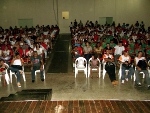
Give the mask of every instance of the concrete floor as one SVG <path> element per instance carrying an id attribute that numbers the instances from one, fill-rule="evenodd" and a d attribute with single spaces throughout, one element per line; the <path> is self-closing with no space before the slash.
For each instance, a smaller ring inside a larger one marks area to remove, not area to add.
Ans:
<path id="1" fill-rule="evenodd" d="M 0 97 L 5 97 L 12 93 L 15 93 L 23 89 L 44 89 L 48 88 L 52 89 L 52 100 L 57 100 L 55 101 L 64 100 L 105 100 L 109 99 L 122 100 L 150 100 L 150 90 L 147 90 L 147 86 L 145 86 L 145 84 L 140 88 L 135 86 L 134 82 L 132 81 L 125 82 L 125 84 L 121 84 L 119 80 L 119 82 L 118 86 L 112 86 L 112 85 L 107 75 L 106 75 L 104 80 L 101 78 L 96 78 L 96 73 L 92 73 L 94 77 L 93 79 L 89 78 L 86 79 L 85 75 L 83 73 L 79 73 L 79 74 L 75 80 L 74 74 L 72 70 L 72 63 L 71 54 L 69 54 L 68 61 L 68 73 L 50 73 L 46 74 L 46 79 L 43 83 L 40 79 L 39 73 L 38 75 L 37 75 L 35 83 L 31 83 L 31 74 L 28 72 L 26 72 L 26 82 L 24 82 L 21 77 L 21 83 L 22 87 L 18 88 L 16 84 L 16 79 L 13 75 L 13 82 L 5 87 L 4 88 L 0 82 Z M 51 60 L 49 60 L 53 58 L 53 53 L 57 51 L 53 50 L 51 54 L 49 56 L 50 59 L 47 60 L 45 68 L 46 68 L 46 72 L 48 72 Z M 64 66 L 60 68 L 66 68 Z M 63 36 L 66 37 L 66 35 Z M 66 40 L 67 39 L 63 40 L 66 41 Z"/>
<path id="2" fill-rule="evenodd" d="M 149 89 L 148 91 L 146 86 L 140 87 L 142 88 L 136 87 L 135 88 L 134 82 L 130 81 L 129 81 L 124 84 L 122 84 L 119 82 L 118 86 L 112 86 L 110 81 L 107 75 L 106 75 L 104 80 L 101 78 L 96 78 L 96 73 L 93 73 L 94 78 L 86 78 L 82 72 L 77 76 L 77 77 L 75 80 L 74 73 L 60 73 L 50 74 L 46 74 L 46 79 L 43 83 L 40 79 L 39 75 L 37 75 L 35 83 L 32 83 L 31 80 L 31 75 L 28 73 L 26 73 L 26 82 L 23 82 L 23 79 L 21 79 L 21 83 L 22 87 L 20 88 L 17 87 L 16 83 L 16 79 L 17 78 L 13 77 L 13 83 L 5 87 L 1 85 L 0 86 L 0 97 L 5 97 L 12 93 L 14 93 L 23 89 L 38 89 L 51 88 L 52 90 L 52 100 L 99 100 L 113 100 L 111 99 L 118 100 L 150 100 L 150 91 Z"/>

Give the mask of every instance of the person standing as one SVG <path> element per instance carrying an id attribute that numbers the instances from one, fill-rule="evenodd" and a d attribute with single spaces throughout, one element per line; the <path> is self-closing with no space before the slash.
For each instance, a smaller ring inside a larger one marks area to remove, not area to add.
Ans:
<path id="1" fill-rule="evenodd" d="M 115 61 L 116 66 L 117 65 L 118 59 L 122 54 L 122 53 L 125 49 L 126 48 L 122 45 L 122 41 L 120 41 L 119 44 L 114 47 L 115 51 L 114 53 Z"/>

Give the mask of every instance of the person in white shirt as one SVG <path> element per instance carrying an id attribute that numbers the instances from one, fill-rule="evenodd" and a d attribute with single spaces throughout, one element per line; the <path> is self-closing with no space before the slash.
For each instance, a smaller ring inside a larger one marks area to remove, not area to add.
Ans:
<path id="1" fill-rule="evenodd" d="M 9 68 L 11 71 L 16 73 L 17 79 L 17 86 L 20 87 L 21 87 L 20 81 L 20 77 L 22 73 L 23 75 L 22 67 L 24 62 L 22 58 L 20 57 L 19 53 L 16 53 L 14 58 L 12 60 Z"/>
<path id="2" fill-rule="evenodd" d="M 31 57 L 33 55 L 33 51 L 32 48 L 29 47 L 27 53 L 26 51 L 26 56 L 29 57 Z"/>
<path id="3" fill-rule="evenodd" d="M 43 57 L 44 51 L 40 46 L 41 45 L 37 43 L 34 49 L 34 51 L 37 51 L 38 55 L 41 55 L 39 56 Z"/>
<path id="4" fill-rule="evenodd" d="M 12 40 L 10 40 L 11 46 L 14 46 L 16 42 L 15 38 L 12 38 Z"/>
<path id="5" fill-rule="evenodd" d="M 119 44 L 114 47 L 115 51 L 114 52 L 115 62 L 117 65 L 118 59 L 122 54 L 122 53 L 125 49 L 126 48 L 122 45 L 122 41 L 120 41 Z"/>
<path id="6" fill-rule="evenodd" d="M 135 57 L 134 62 L 136 68 L 135 73 L 136 78 L 136 82 L 139 87 L 141 87 L 141 80 L 139 74 L 141 72 L 143 72 L 145 75 L 146 82 L 148 86 L 149 91 L 150 89 L 150 79 L 149 74 L 147 69 L 147 65 L 142 64 L 141 66 L 139 63 L 139 62 L 143 60 L 146 61 L 146 58 L 142 56 L 143 54 L 141 50 L 140 52 L 139 50 L 138 55 L 139 56 Z"/>
<path id="7" fill-rule="evenodd" d="M 119 60 L 121 64 L 119 64 L 123 66 L 121 66 L 122 70 L 121 68 L 122 72 L 121 71 L 122 74 L 121 79 L 121 83 L 124 83 L 125 78 L 126 80 L 127 82 L 129 78 L 130 79 L 133 74 L 134 74 L 134 70 L 131 64 L 131 58 L 128 53 L 128 51 L 124 51 L 124 54 L 119 57 Z M 125 77 L 126 72 L 125 71 L 125 70 L 129 70 L 128 75 Z"/>

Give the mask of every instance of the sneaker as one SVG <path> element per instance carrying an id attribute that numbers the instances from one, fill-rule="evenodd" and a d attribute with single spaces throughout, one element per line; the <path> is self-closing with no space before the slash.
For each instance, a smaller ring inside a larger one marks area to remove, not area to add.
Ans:
<path id="1" fill-rule="evenodd" d="M 128 78 L 125 78 L 126 81 L 128 81 Z"/>
<path id="2" fill-rule="evenodd" d="M 20 87 L 21 87 L 21 85 L 18 81 L 17 86 Z"/>
<path id="3" fill-rule="evenodd" d="M 118 81 L 115 81 L 116 86 L 118 83 Z"/>
<path id="4" fill-rule="evenodd" d="M 121 83 L 124 84 L 124 80 L 123 79 Z"/>
<path id="5" fill-rule="evenodd" d="M 32 83 L 36 82 L 34 81 L 36 80 L 32 80 Z"/>
<path id="6" fill-rule="evenodd" d="M 138 83 L 137 86 L 140 87 L 142 86 L 141 83 Z"/>
<path id="7" fill-rule="evenodd" d="M 150 85 L 148 85 L 148 90 L 150 90 Z"/>
<path id="8" fill-rule="evenodd" d="M 41 81 L 44 81 L 44 79 L 41 79 Z"/>
<path id="9" fill-rule="evenodd" d="M 115 80 L 114 82 L 113 80 L 112 85 L 116 85 Z"/>

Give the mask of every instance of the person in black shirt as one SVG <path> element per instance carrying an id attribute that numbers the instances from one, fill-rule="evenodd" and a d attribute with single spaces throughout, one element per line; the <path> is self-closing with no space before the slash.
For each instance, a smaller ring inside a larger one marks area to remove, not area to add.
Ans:
<path id="1" fill-rule="evenodd" d="M 119 42 L 117 36 L 114 36 L 113 41 L 115 44 L 119 44 L 117 43 Z"/>

